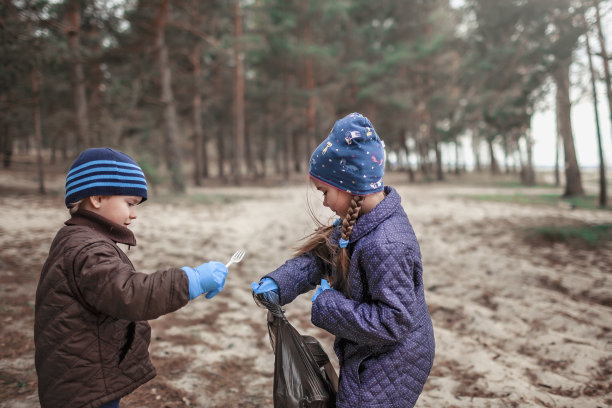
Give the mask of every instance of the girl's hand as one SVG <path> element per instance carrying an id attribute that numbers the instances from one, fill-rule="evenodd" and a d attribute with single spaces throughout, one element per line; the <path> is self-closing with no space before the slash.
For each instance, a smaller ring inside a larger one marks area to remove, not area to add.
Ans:
<path id="1" fill-rule="evenodd" d="M 312 298 L 312 299 L 313 304 L 315 300 L 319 295 L 321 293 L 325 290 L 333 290 L 326 279 L 322 279 L 321 282 L 321 284 L 317 289 L 315 293 Z"/>
<path id="2" fill-rule="evenodd" d="M 274 280 L 270 278 L 263 278 L 259 283 L 255 282 L 251 283 L 252 291 L 256 294 L 261 295 L 268 301 L 279 305 L 279 290 L 278 286 Z"/>

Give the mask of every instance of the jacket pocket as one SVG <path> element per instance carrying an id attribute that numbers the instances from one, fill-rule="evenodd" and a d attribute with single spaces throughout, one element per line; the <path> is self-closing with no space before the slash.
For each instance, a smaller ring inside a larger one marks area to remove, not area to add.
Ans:
<path id="1" fill-rule="evenodd" d="M 351 343 L 346 345 L 343 355 L 344 359 L 341 363 L 341 367 L 345 373 L 345 380 L 353 385 L 349 388 L 359 387 L 362 382 L 362 376 L 366 366 L 364 365 L 373 355 L 369 347 L 365 346 L 359 346 L 353 343 Z"/>
<path id="2" fill-rule="evenodd" d="M 148 375 L 153 369 L 149 356 L 148 349 L 150 334 L 150 329 L 147 323 L 141 322 L 135 322 L 133 328 L 132 340 L 127 342 L 121 352 L 122 357 L 118 363 L 118 367 L 122 374 L 128 377 L 133 381 L 137 381 Z"/>
<path id="3" fill-rule="evenodd" d="M 360 385 L 362 385 L 367 379 L 367 369 L 370 363 L 374 357 L 372 354 L 369 353 L 362 356 L 361 357 L 357 366 L 357 380 Z"/>
<path id="4" fill-rule="evenodd" d="M 119 364 L 124 360 L 127 353 L 132 347 L 134 341 L 135 331 L 135 323 L 131 321 L 127 327 L 126 335 L 124 339 L 124 343 L 120 350 L 119 357 Z"/>

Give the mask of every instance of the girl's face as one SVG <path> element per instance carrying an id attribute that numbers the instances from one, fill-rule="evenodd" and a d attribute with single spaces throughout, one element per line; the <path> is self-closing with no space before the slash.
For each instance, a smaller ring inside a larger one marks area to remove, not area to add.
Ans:
<path id="1" fill-rule="evenodd" d="M 323 205 L 329 208 L 336 213 L 339 217 L 343 219 L 346 217 L 351 201 L 352 195 L 344 191 L 335 188 L 314 178 L 311 178 L 315 186 L 323 195 Z"/>
<path id="2" fill-rule="evenodd" d="M 142 201 L 142 197 L 134 196 L 123 196 L 116 195 L 112 196 L 96 196 L 90 197 L 90 203 L 93 208 L 92 210 L 102 216 L 115 223 L 126 227 L 130 225 L 133 220 L 137 218 L 136 211 L 136 206 Z"/>

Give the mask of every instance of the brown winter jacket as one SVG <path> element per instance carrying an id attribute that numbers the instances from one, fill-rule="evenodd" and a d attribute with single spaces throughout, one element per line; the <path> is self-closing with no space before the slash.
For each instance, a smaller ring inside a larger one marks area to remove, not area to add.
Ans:
<path id="1" fill-rule="evenodd" d="M 149 357 L 150 327 L 146 321 L 176 310 L 185 305 L 189 301 L 188 278 L 181 269 L 171 269 L 150 274 L 137 273 L 128 258 L 116 244 L 136 245 L 134 236 L 130 230 L 92 212 L 79 210 L 56 235 L 42 270 L 36 294 L 34 335 L 35 343 L 35 362 L 38 378 L 38 392 L 42 408 L 85 407 L 94 408 L 124 396 L 154 377 L 156 373 Z"/>

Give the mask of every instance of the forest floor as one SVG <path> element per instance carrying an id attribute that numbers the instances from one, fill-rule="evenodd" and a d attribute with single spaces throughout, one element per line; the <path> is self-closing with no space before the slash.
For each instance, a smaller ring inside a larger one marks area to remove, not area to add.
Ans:
<path id="1" fill-rule="evenodd" d="M 539 190 L 449 183 L 407 184 L 401 175 L 391 174 L 385 179 L 398 189 L 422 247 L 426 296 L 435 329 L 436 351 L 434 367 L 416 407 L 611 407 L 612 401 L 612 245 L 590 246 L 553 243 L 527 237 L 526 228 L 542 225 L 611 224 L 612 212 L 473 200 L 472 196 L 516 193 L 536 194 Z M 320 208 L 318 194 L 304 182 L 270 187 L 215 187 L 191 188 L 185 198 L 155 193 L 141 208 L 133 228 L 139 244 L 126 251 L 139 271 L 151 272 L 173 266 L 195 265 L 208 260 L 227 260 L 236 249 L 243 248 L 248 252 L 242 263 L 231 266 L 224 291 L 211 300 L 199 298 L 180 310 L 150 322 L 152 327 L 151 357 L 159 375 L 122 400 L 122 406 L 155 408 L 168 407 L 272 407 L 273 358 L 266 328 L 266 311 L 254 305 L 249 284 L 285 261 L 298 241 L 314 227 L 307 210 L 308 196 L 314 208 Z M 53 236 L 68 216 L 62 198 L 63 179 L 60 175 L 47 181 L 51 195 L 37 196 L 34 177 L 0 169 L 0 408 L 29 408 L 38 406 L 36 373 L 34 368 L 33 317 L 37 280 Z M 303 295 L 286 307 L 289 320 L 300 332 L 318 337 L 334 361 L 331 336 L 310 323 L 310 295 Z M 330 215 L 323 209 L 317 213 L 324 219 Z"/>

